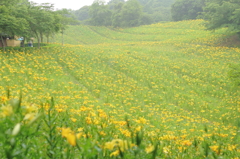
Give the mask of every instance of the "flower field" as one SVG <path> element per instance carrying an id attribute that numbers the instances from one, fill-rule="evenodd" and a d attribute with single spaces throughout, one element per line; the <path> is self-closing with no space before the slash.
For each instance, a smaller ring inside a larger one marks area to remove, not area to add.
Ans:
<path id="1" fill-rule="evenodd" d="M 101 158 L 146 158 L 176 158 L 180 159 L 191 158 L 221 158 L 240 159 L 240 89 L 233 86 L 227 75 L 230 64 L 239 63 L 240 49 L 233 47 L 221 47 L 216 45 L 216 41 L 224 36 L 224 30 L 213 32 L 205 31 L 201 20 L 191 21 L 173 22 L 143 26 L 137 28 L 117 29 L 103 27 L 81 26 L 70 26 L 64 38 L 66 45 L 62 46 L 44 47 L 40 49 L 33 48 L 28 50 L 16 51 L 10 49 L 5 52 L 0 51 L 0 129 L 0 158 L 78 158 L 82 159 Z M 51 42 L 61 42 L 61 35 L 54 37 Z"/>

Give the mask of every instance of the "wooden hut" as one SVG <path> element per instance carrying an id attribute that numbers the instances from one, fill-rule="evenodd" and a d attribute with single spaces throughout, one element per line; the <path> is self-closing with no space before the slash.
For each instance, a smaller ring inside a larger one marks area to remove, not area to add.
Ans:
<path id="1" fill-rule="evenodd" d="M 16 40 L 20 38 L 15 36 L 12 38 L 7 38 L 6 40 L 7 46 L 13 46 L 11 47 L 20 46 L 21 41 L 20 40 Z"/>
<path id="2" fill-rule="evenodd" d="M 13 37 L 3 36 L 3 42 L 0 38 L 0 47 L 3 47 L 2 41 L 4 44 L 4 46 L 10 46 L 15 47 L 16 46 L 20 46 L 21 41 L 16 39 L 20 38 L 15 36 Z"/>

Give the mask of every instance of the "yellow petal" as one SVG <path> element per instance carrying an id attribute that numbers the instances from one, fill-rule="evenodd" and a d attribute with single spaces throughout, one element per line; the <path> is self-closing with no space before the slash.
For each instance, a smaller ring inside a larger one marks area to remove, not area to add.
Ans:
<path id="1" fill-rule="evenodd" d="M 69 133 L 67 137 L 67 141 L 68 141 L 70 145 L 75 146 L 76 146 L 76 138 L 75 134 L 71 133 Z"/>
<path id="2" fill-rule="evenodd" d="M 117 150 L 113 152 L 110 154 L 110 157 L 114 156 L 118 156 L 120 152 L 118 151 L 120 150 Z"/>

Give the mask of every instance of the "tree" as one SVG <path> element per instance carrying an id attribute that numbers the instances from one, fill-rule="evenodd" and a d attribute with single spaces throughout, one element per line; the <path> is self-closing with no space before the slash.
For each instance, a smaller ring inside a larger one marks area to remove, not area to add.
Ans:
<path id="1" fill-rule="evenodd" d="M 171 5 L 177 0 L 138 0 L 143 7 L 143 12 L 148 15 L 149 15 L 152 20 L 152 24 L 153 23 L 161 21 L 170 21 L 171 19 Z"/>
<path id="2" fill-rule="evenodd" d="M 57 14 L 59 13 L 53 12 L 53 19 L 51 27 L 49 27 L 49 29 L 45 31 L 45 35 L 47 39 L 47 43 L 49 43 L 49 37 L 51 36 L 55 36 L 53 35 L 61 30 L 61 15 Z M 44 39 L 41 39 L 41 43 L 43 40 Z"/>
<path id="3" fill-rule="evenodd" d="M 122 2 L 118 2 L 120 3 L 115 3 L 115 5 L 113 7 L 112 22 L 112 26 L 115 27 L 121 27 L 122 19 L 121 15 L 122 9 L 124 5 L 124 3 Z"/>
<path id="4" fill-rule="evenodd" d="M 122 0 L 110 0 L 107 4 L 110 9 L 113 10 L 115 9 L 116 5 L 120 4 L 118 3 L 123 3 L 126 1 Z"/>
<path id="5" fill-rule="evenodd" d="M 29 39 L 34 36 L 38 42 L 38 46 L 40 49 L 40 42 L 43 42 L 43 37 L 47 37 L 47 39 L 52 35 L 57 32 L 61 31 L 63 36 L 63 32 L 67 27 L 67 25 L 76 23 L 76 20 L 74 20 L 70 10 L 62 10 L 54 11 L 54 7 L 53 4 L 47 3 L 38 4 L 36 3 L 30 2 L 27 0 L 1 0 L 0 5 L 0 39 L 4 47 L 3 37 L 10 36 L 18 35 L 24 37 L 24 39 Z"/>
<path id="6" fill-rule="evenodd" d="M 205 5 L 205 0 L 176 0 L 176 1 L 172 6 L 171 11 L 172 15 L 172 19 L 175 21 L 187 20 L 192 19 L 197 19 L 198 15 L 202 12 L 203 12 L 203 8 Z"/>
<path id="7" fill-rule="evenodd" d="M 0 3 L 0 5 L 9 6 L 14 6 L 18 3 L 22 1 L 20 0 L 1 0 Z"/>
<path id="8" fill-rule="evenodd" d="M 26 19 L 29 25 L 28 34 L 25 35 L 30 36 L 34 35 L 38 42 L 38 48 L 40 48 L 40 42 L 43 42 L 43 36 L 47 37 L 47 41 L 49 41 L 49 36 L 53 35 L 58 32 L 61 31 L 61 32 L 63 36 L 64 31 L 67 27 L 68 24 L 75 22 L 71 16 L 72 16 L 69 10 L 66 9 L 54 11 L 54 7 L 53 5 L 49 3 L 45 3 L 38 5 L 35 3 L 30 3 L 27 7 L 27 13 L 24 18 Z"/>
<path id="9" fill-rule="evenodd" d="M 142 13 L 142 8 L 140 4 L 137 0 L 128 0 L 124 5 L 121 12 L 121 16 L 122 22 L 121 26 L 124 27 L 132 27 L 139 26 L 140 24 L 140 19 L 143 12 Z"/>
<path id="10" fill-rule="evenodd" d="M 89 13 L 89 8 L 91 7 L 87 6 L 84 6 L 78 10 L 77 9 L 74 13 L 78 20 L 80 21 L 84 21 L 90 18 Z"/>
<path id="11" fill-rule="evenodd" d="M 2 5 L 1 4 L 0 9 L 2 13 L 0 17 L 0 31 L 3 32 L 8 35 L 19 35 L 24 37 L 24 39 L 29 38 L 33 35 L 37 38 L 38 42 L 38 46 L 40 47 L 40 39 L 42 42 L 43 36 L 51 32 L 55 29 L 56 24 L 53 22 L 55 22 L 53 14 L 53 5 L 48 3 L 43 3 L 45 4 L 38 5 L 35 3 L 31 3 L 26 0 L 19 0 L 14 2 L 17 4 L 11 4 L 9 7 L 9 1 L 5 0 L 3 1 L 7 3 L 6 5 Z"/>
<path id="12" fill-rule="evenodd" d="M 36 38 L 38 42 L 38 48 L 40 48 L 40 42 L 43 42 L 43 35 L 47 35 L 48 34 L 54 30 L 55 26 L 54 22 L 55 22 L 53 11 L 53 5 L 47 6 L 47 7 L 44 5 L 38 5 L 35 3 L 31 3 L 28 7 L 27 13 L 28 12 L 27 16 L 25 17 L 27 20 L 29 24 L 29 31 L 28 29 L 29 34 L 33 34 Z"/>
<path id="13" fill-rule="evenodd" d="M 91 5 L 90 10 L 90 15 L 91 19 L 90 20 L 90 24 L 96 26 L 110 26 L 111 24 L 111 17 L 112 13 L 109 8 L 105 5 L 103 1 L 96 1 Z"/>
<path id="14" fill-rule="evenodd" d="M 3 40 L 3 36 L 9 36 L 20 35 L 27 29 L 28 25 L 25 19 L 17 16 L 16 8 L 20 7 L 23 4 L 19 3 L 24 1 L 18 0 L 14 0 L 12 1 L 8 0 L 4 0 L 0 2 L 0 35 L 1 41 L 4 49 L 5 51 L 5 45 Z"/>
<path id="15" fill-rule="evenodd" d="M 140 18 L 140 25 L 148 25 L 152 23 L 153 21 L 153 19 L 151 15 L 144 13 L 143 13 Z"/>
<path id="16" fill-rule="evenodd" d="M 78 20 L 82 21 L 83 24 L 98 25 L 107 26 L 111 25 L 115 27 L 126 27 L 142 25 L 154 23 L 161 21 L 167 21 L 171 20 L 171 5 L 176 1 L 174 0 L 135 0 L 136 7 L 129 7 L 130 11 L 126 9 L 127 13 L 123 13 L 122 9 L 127 7 L 125 5 L 128 3 L 132 3 L 131 0 L 110 0 L 106 5 L 105 1 L 99 0 L 95 0 L 93 4 L 90 6 L 85 6 L 74 12 Z M 140 11 L 140 16 L 138 16 L 132 21 L 130 17 L 129 17 L 132 22 L 134 21 L 137 22 L 137 25 L 130 25 L 130 21 L 127 25 L 127 19 L 126 21 L 128 14 L 131 16 L 134 14 L 129 14 L 129 12 L 138 7 L 138 11 L 135 10 L 137 14 L 134 15 L 137 15 Z"/>
<path id="17" fill-rule="evenodd" d="M 60 29 L 60 16 L 56 13 L 58 12 L 54 12 L 54 5 L 50 3 L 42 3 L 41 5 L 37 5 L 40 7 L 41 11 L 41 15 L 45 17 L 45 19 L 41 19 L 41 21 L 45 21 L 43 22 L 46 23 L 41 26 L 42 28 L 40 32 L 39 30 L 40 36 L 40 40 L 42 44 L 43 40 L 43 37 L 46 36 L 48 41 L 50 35 L 51 35 L 59 31 Z"/>
<path id="18" fill-rule="evenodd" d="M 58 14 L 56 21 L 57 20 L 56 24 L 55 25 L 56 28 L 55 29 L 57 32 L 59 29 L 62 35 L 62 45 L 64 45 L 64 32 L 67 28 L 69 24 L 75 24 L 79 22 L 73 18 L 71 13 L 70 10 L 66 9 L 61 9 L 63 10 L 59 10 L 55 12 Z"/>
<path id="19" fill-rule="evenodd" d="M 240 1 L 238 0 L 210 0 L 206 3 L 206 7 L 204 7 L 203 19 L 204 19 L 208 22 L 205 24 L 208 30 L 213 30 L 225 27 L 226 29 L 227 27 L 228 31 L 234 32 L 238 34 L 240 37 Z"/>

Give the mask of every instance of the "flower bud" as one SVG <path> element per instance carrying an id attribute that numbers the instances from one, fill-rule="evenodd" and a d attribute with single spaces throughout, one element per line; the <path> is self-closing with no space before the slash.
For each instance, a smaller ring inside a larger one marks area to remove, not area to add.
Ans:
<path id="1" fill-rule="evenodd" d="M 16 136 L 20 131 L 21 125 L 19 122 L 18 124 L 16 124 L 12 132 L 12 136 Z"/>

